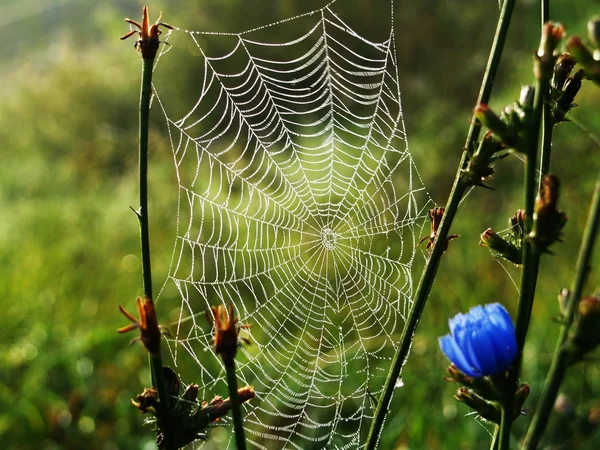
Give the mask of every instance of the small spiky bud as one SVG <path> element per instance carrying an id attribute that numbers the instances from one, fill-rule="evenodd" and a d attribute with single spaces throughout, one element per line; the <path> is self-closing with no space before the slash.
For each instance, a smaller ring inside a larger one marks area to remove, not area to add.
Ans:
<path id="1" fill-rule="evenodd" d="M 150 60 L 154 60 L 160 43 L 159 36 L 162 33 L 159 28 L 161 26 L 172 30 L 173 26 L 160 22 L 162 12 L 159 16 L 156 22 L 150 26 L 148 10 L 148 6 L 144 6 L 142 24 L 141 24 L 134 20 L 126 18 L 125 21 L 137 28 L 131 31 L 122 37 L 121 40 L 124 40 L 137 33 L 139 37 L 135 44 L 135 48 L 141 53 L 143 59 Z"/>
<path id="2" fill-rule="evenodd" d="M 513 121 L 516 119 L 519 123 L 521 120 L 518 114 L 513 114 L 513 110 L 509 108 L 504 110 L 503 115 L 507 118 L 506 122 L 485 104 L 479 104 L 474 111 L 474 115 L 507 147 L 523 153 L 525 148 L 523 141 L 519 135 L 517 126 Z"/>
<path id="3" fill-rule="evenodd" d="M 497 253 L 504 258 L 513 263 L 519 265 L 522 263 L 522 254 L 521 249 L 517 247 L 500 236 L 490 228 L 489 228 L 480 235 L 480 245 L 489 248 Z"/>
<path id="4" fill-rule="evenodd" d="M 584 72 L 586 77 L 598 84 L 600 84 L 600 60 L 595 58 L 595 56 L 589 48 L 585 46 L 578 36 L 573 36 L 567 40 L 566 45 L 567 49 L 577 60 L 584 68 Z M 595 53 L 599 53 L 598 49 L 596 49 Z"/>
<path id="5" fill-rule="evenodd" d="M 568 53 L 562 53 L 559 57 L 556 64 L 554 68 L 554 72 L 551 84 L 553 88 L 559 91 L 562 91 L 566 82 L 577 62 L 577 61 L 573 56 Z"/>
<path id="6" fill-rule="evenodd" d="M 560 24 L 555 24 L 548 22 L 542 26 L 542 35 L 540 45 L 534 60 L 534 72 L 537 79 L 544 79 L 549 80 L 552 76 L 553 70 L 557 56 L 555 51 L 563 37 L 564 33 L 564 27 Z"/>
<path id="7" fill-rule="evenodd" d="M 133 339 L 132 343 L 140 340 L 151 354 L 158 354 L 160 350 L 160 342 L 163 332 L 158 324 L 158 321 L 153 301 L 149 298 L 145 296 L 143 300 L 137 297 L 137 306 L 140 319 L 138 320 L 132 315 L 121 305 L 119 305 L 120 312 L 127 317 L 133 324 L 118 329 L 118 333 L 125 333 L 136 329 L 140 329 L 140 336 Z"/>
<path id="8" fill-rule="evenodd" d="M 600 328 L 600 299 L 596 297 L 591 296 L 581 299 L 578 305 L 576 323 L 575 321 L 574 330 L 569 339 L 569 351 L 571 364 L 580 361 L 587 354 L 594 350 L 600 343 L 600 334 L 597 332 Z"/>
<path id="9" fill-rule="evenodd" d="M 525 209 L 518 209 L 515 213 L 509 220 L 511 228 L 512 233 L 514 237 L 518 242 L 522 243 L 523 239 L 524 228 L 525 218 Z"/>
<path id="10" fill-rule="evenodd" d="M 499 424 L 501 419 L 501 413 L 499 409 L 494 403 L 486 401 L 484 398 L 472 390 L 461 386 L 455 393 L 454 398 L 459 401 L 465 404 L 478 413 L 483 418 L 494 423 Z"/>
<path id="11" fill-rule="evenodd" d="M 567 215 L 562 211 L 557 209 L 557 203 L 559 195 L 559 188 L 560 184 L 557 177 L 551 174 L 545 176 L 542 180 L 542 187 L 537 200 L 533 219 L 534 219 L 533 229 L 530 236 L 537 246 L 545 250 L 553 243 L 560 240 L 562 229 L 567 221 Z"/>

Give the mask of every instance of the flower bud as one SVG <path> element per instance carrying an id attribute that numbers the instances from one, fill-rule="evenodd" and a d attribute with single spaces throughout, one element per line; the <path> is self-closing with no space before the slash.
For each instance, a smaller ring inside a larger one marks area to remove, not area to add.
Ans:
<path id="1" fill-rule="evenodd" d="M 482 183 L 493 176 L 494 172 L 492 164 L 508 155 L 505 146 L 497 139 L 493 135 L 491 131 L 487 131 L 480 142 L 477 150 L 474 155 L 470 158 L 469 163 L 465 172 L 473 185 L 492 189 Z"/>
<path id="2" fill-rule="evenodd" d="M 507 241 L 494 232 L 491 228 L 489 228 L 480 235 L 480 245 L 491 249 L 499 254 L 504 258 L 518 265 L 521 265 L 522 254 L 521 250 L 511 243 Z"/>
<path id="3" fill-rule="evenodd" d="M 558 296 L 559 307 L 561 312 L 563 315 L 567 314 L 568 305 L 567 303 L 569 298 L 570 292 L 570 290 L 566 288 L 563 288 L 560 292 Z"/>
<path id="4" fill-rule="evenodd" d="M 534 105 L 535 90 L 534 86 L 530 85 L 524 85 L 521 89 L 519 99 L 519 104 L 525 108 L 532 109 Z"/>
<path id="5" fill-rule="evenodd" d="M 568 53 L 564 53 L 560 55 L 554 68 L 554 74 L 552 80 L 552 87 L 558 91 L 562 91 L 567 80 L 576 64 L 576 60 L 573 56 Z"/>
<path id="6" fill-rule="evenodd" d="M 534 72 L 537 79 L 550 79 L 554 66 L 555 58 L 556 58 L 554 53 L 564 34 L 564 27 L 560 24 L 555 24 L 548 22 L 543 25 L 540 46 L 536 55 L 534 67 Z"/>
<path id="7" fill-rule="evenodd" d="M 185 390 L 181 398 L 184 400 L 196 403 L 199 390 L 199 386 L 196 384 L 190 384 Z"/>
<path id="8" fill-rule="evenodd" d="M 131 399 L 131 404 L 138 409 L 143 413 L 149 412 L 155 414 L 159 408 L 160 403 L 159 400 L 158 391 L 153 387 L 151 388 L 144 388 L 144 390 L 141 394 L 137 395 L 136 400 Z"/>
<path id="9" fill-rule="evenodd" d="M 450 333 L 439 338 L 439 344 L 442 351 L 446 356 L 461 372 L 470 377 L 481 377 L 501 374 L 511 366 L 517 355 L 516 335 L 511 317 L 503 306 L 497 303 L 474 307 L 466 314 L 459 313 L 449 320 Z"/>
<path id="10" fill-rule="evenodd" d="M 590 296 L 584 298 L 579 302 L 576 321 L 574 326 L 574 330 L 569 339 L 570 362 L 572 364 L 579 361 L 588 353 L 594 350 L 600 343 L 600 333 L 597 332 L 600 328 L 600 298 Z"/>
<path id="11" fill-rule="evenodd" d="M 520 138 L 516 127 L 512 122 L 510 125 L 506 123 L 485 104 L 480 104 L 474 109 L 474 114 L 489 130 L 493 132 L 504 145 L 517 151 L 523 152 L 525 148 L 524 144 Z M 511 111 L 505 111 L 505 116 L 510 120 L 512 115 Z"/>
<path id="12" fill-rule="evenodd" d="M 472 390 L 462 387 L 455 392 L 454 398 L 459 401 L 467 405 L 478 413 L 483 418 L 494 423 L 499 424 L 501 419 L 501 412 L 495 404 L 487 401 Z"/>
<path id="13" fill-rule="evenodd" d="M 553 175 L 546 175 L 542 180 L 542 188 L 536 202 L 536 206 L 533 219 L 534 219 L 533 229 L 530 236 L 534 241 L 537 246 L 544 250 L 553 243 L 560 240 L 562 229 L 567 221 L 567 217 L 564 212 L 556 208 L 559 194 L 559 179 Z"/>
<path id="14" fill-rule="evenodd" d="M 587 420 L 588 424 L 593 429 L 599 425 L 600 423 L 600 408 L 597 403 L 595 406 L 591 408 L 588 414 Z"/>
<path id="15" fill-rule="evenodd" d="M 555 124 L 565 120 L 565 116 L 572 108 L 576 106 L 574 103 L 575 98 L 581 87 L 584 76 L 584 70 L 579 70 L 565 82 L 564 89 L 558 95 L 555 107 L 552 112 L 552 117 Z"/>
<path id="16" fill-rule="evenodd" d="M 576 411 L 574 406 L 571 400 L 566 395 L 561 393 L 557 397 L 554 404 L 554 410 L 558 413 L 563 416 L 567 416 L 573 418 L 576 416 Z"/>
<path id="17" fill-rule="evenodd" d="M 513 236 L 518 242 L 522 244 L 524 231 L 525 213 L 524 209 L 518 209 L 515 213 L 509 220 Z"/>
<path id="18" fill-rule="evenodd" d="M 163 375 L 167 392 L 170 396 L 174 396 L 174 397 L 178 396 L 181 388 L 181 383 L 177 374 L 174 370 L 167 366 L 163 366 Z"/>
<path id="19" fill-rule="evenodd" d="M 567 49 L 582 65 L 586 66 L 591 63 L 595 62 L 592 54 L 587 47 L 586 47 L 578 36 L 572 36 L 567 40 L 566 45 Z"/>
<path id="20" fill-rule="evenodd" d="M 600 83 L 600 60 L 595 59 L 595 56 L 599 56 L 600 51 L 596 48 L 595 55 L 584 45 L 579 37 L 573 36 L 567 40 L 566 46 L 568 51 L 575 57 L 580 64 L 584 67 L 585 75 L 588 79 L 592 80 L 598 84 Z"/>

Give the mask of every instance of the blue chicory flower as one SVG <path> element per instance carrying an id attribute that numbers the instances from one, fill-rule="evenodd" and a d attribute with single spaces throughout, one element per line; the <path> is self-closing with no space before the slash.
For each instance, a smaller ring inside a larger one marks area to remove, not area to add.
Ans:
<path id="1" fill-rule="evenodd" d="M 516 336 L 514 326 L 510 316 L 504 307 L 498 303 L 474 307 L 466 314 L 459 313 L 449 320 L 450 334 L 439 338 L 439 344 L 442 351 L 451 362 L 463 373 L 472 377 L 480 377 L 497 374 L 509 368 L 515 359 L 517 354 Z"/>

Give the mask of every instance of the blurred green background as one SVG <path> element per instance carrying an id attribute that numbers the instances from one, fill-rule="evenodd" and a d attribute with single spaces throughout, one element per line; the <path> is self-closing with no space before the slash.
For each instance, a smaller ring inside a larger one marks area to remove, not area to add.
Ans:
<path id="1" fill-rule="evenodd" d="M 126 322 L 116 309 L 120 302 L 133 311 L 136 296 L 141 294 L 137 221 L 128 206 L 137 204 L 137 108 L 141 62 L 130 42 L 117 39 L 128 31 L 123 17 L 141 18 L 141 1 L 61 1 L 3 0 L 0 6 L 0 101 L 0 152 L 2 160 L 0 182 L 0 245 L 2 309 L 0 316 L 0 442 L 9 449 L 122 449 L 153 448 L 154 438 L 128 400 L 148 384 L 147 358 L 141 346 L 128 347 L 128 338 L 114 332 Z M 478 243 L 479 234 L 488 227 L 501 231 L 520 202 L 522 163 L 513 157 L 499 164 L 492 185 L 497 191 L 473 190 L 464 202 L 452 232 L 461 234 L 444 257 L 437 280 L 403 372 L 404 387 L 396 392 L 380 448 L 477 449 L 488 447 L 489 429 L 452 398 L 456 386 L 442 380 L 447 363 L 437 346 L 437 337 L 447 332 L 447 318 L 476 304 L 499 301 L 515 313 L 517 270 L 495 260 Z M 458 163 L 499 11 L 497 1 L 422 2 L 396 1 L 396 31 L 404 112 L 410 147 L 432 199 L 444 205 Z M 523 374 L 533 392 L 525 407 L 534 408 L 549 364 L 559 328 L 551 319 L 557 314 L 556 294 L 570 282 L 599 160 L 600 89 L 586 82 L 578 97 L 573 122 L 556 127 L 552 168 L 564 186 L 559 204 L 569 215 L 563 243 L 553 247 L 556 255 L 544 257 Z M 240 31 L 324 6 L 325 1 L 259 0 L 168 1 L 149 1 L 152 21 L 161 9 L 166 22 L 188 29 Z M 161 114 L 154 109 L 150 140 L 151 232 L 155 286 L 160 286 L 167 275 L 175 230 L 176 184 L 168 140 Z M 520 84 L 531 82 L 531 56 L 538 43 L 538 1 L 520 1 L 516 9 L 491 106 L 498 110 L 517 97 Z M 600 370 L 592 361 L 571 370 L 564 388 L 579 416 L 586 417 L 590 408 L 599 408 Z M 577 0 L 552 5 L 551 17 L 565 24 L 568 34 L 586 35 L 586 21 L 599 11 L 593 1 Z M 600 431 L 580 440 L 571 433 L 580 425 L 566 416 L 554 417 L 549 441 L 572 448 L 599 448 Z M 373 29 L 387 23 L 387 1 L 374 2 L 355 12 L 340 0 L 337 9 L 344 16 L 362 14 Z M 167 54 L 154 75 L 164 84 L 186 68 L 169 66 Z M 179 305 L 158 302 L 159 317 L 176 320 Z M 598 251 L 586 292 L 598 287 Z M 514 428 L 518 437 L 530 419 L 523 417 Z"/>

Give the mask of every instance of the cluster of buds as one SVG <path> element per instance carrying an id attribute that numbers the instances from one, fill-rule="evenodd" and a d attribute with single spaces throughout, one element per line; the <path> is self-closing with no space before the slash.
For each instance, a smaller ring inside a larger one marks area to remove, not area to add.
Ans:
<path id="1" fill-rule="evenodd" d="M 491 155 L 496 155 L 502 151 L 506 152 L 506 148 L 521 153 L 527 152 L 527 132 L 529 131 L 532 118 L 533 102 L 535 92 L 533 86 L 524 86 L 521 91 L 518 101 L 508 105 L 499 116 L 485 104 L 481 104 L 476 107 L 474 111 L 475 116 L 491 131 L 498 142 L 495 146 L 495 152 Z M 494 148 L 492 146 L 488 153 Z"/>
<path id="2" fill-rule="evenodd" d="M 591 19 L 588 24 L 589 40 L 592 48 L 586 46 L 578 36 L 574 36 L 568 39 L 566 45 L 568 51 L 583 67 L 583 71 L 586 78 L 591 80 L 600 86 L 600 18 Z"/>
<path id="3" fill-rule="evenodd" d="M 491 249 L 497 254 L 507 260 L 517 265 L 522 264 L 522 251 L 524 235 L 524 210 L 520 209 L 510 218 L 511 232 L 506 237 L 502 237 L 489 228 L 480 235 L 480 245 Z"/>
<path id="4" fill-rule="evenodd" d="M 576 318 L 573 328 L 568 340 L 567 347 L 569 354 L 569 362 L 573 364 L 582 360 L 588 354 L 596 349 L 600 344 L 600 335 L 598 331 L 600 328 L 600 295 L 596 295 L 582 298 L 577 305 Z"/>
<path id="5" fill-rule="evenodd" d="M 529 236 L 536 245 L 543 251 L 547 251 L 548 247 L 553 243 L 560 240 L 562 230 L 567 221 L 567 217 L 564 211 L 557 209 L 557 204 L 560 185 L 557 177 L 551 174 L 545 176 L 542 180 L 542 186 L 535 207 L 533 228 Z"/>
<path id="6" fill-rule="evenodd" d="M 224 399 L 220 396 L 216 396 L 209 402 L 199 402 L 197 398 L 199 389 L 197 385 L 191 383 L 181 394 L 181 383 L 176 373 L 168 367 L 163 367 L 163 373 L 166 381 L 168 393 L 171 398 L 168 414 L 174 427 L 174 434 L 175 442 L 171 442 L 169 445 L 181 448 L 197 440 L 206 439 L 206 432 L 209 426 L 227 414 L 231 408 L 230 398 Z M 160 420 L 161 415 L 159 414 L 161 406 L 156 388 L 145 388 L 143 392 L 137 396 L 136 400 L 132 400 L 132 404 L 143 413 L 149 413 L 154 417 L 148 418 L 147 423 L 155 425 L 157 430 L 157 442 L 159 449 L 164 447 L 164 437 Z M 241 404 L 255 397 L 255 393 L 251 386 L 238 389 L 238 398 Z"/>

